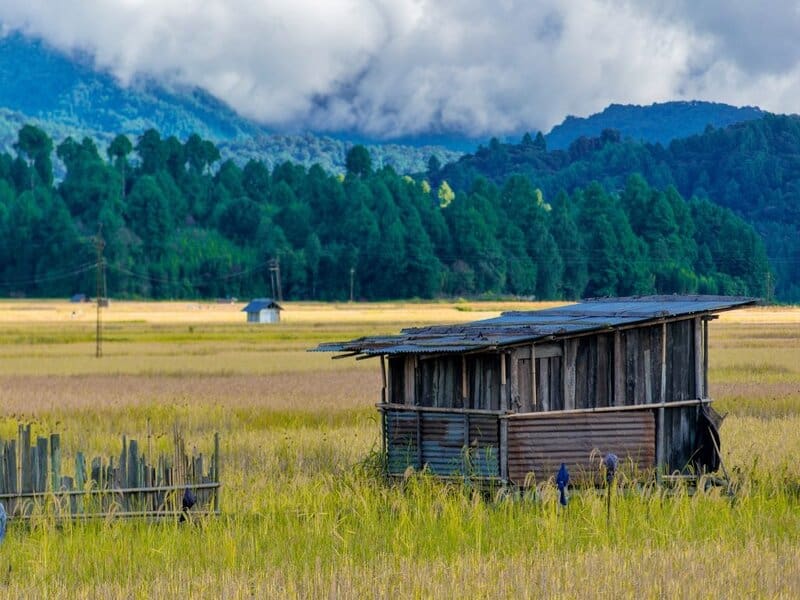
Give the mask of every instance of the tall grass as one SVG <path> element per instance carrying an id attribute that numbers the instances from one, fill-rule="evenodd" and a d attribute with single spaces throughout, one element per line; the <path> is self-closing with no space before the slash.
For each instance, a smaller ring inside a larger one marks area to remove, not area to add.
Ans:
<path id="1" fill-rule="evenodd" d="M 378 397 L 381 376 L 374 361 L 346 364 L 299 351 L 298 343 L 312 332 L 288 326 L 286 340 L 242 341 L 230 330 L 196 328 L 197 343 L 184 341 L 185 323 L 143 331 L 143 324 L 119 324 L 119 340 L 109 344 L 110 360 L 82 358 L 86 342 L 53 343 L 63 328 L 43 325 L 35 336 L 21 340 L 0 327 L 0 356 L 11 357 L 18 350 L 32 365 L 24 375 L 0 368 L 0 437 L 14 435 L 18 418 L 33 422 L 36 431 L 61 431 L 65 465 L 75 449 L 106 453 L 118 451 L 120 432 L 141 439 L 150 424 L 155 447 L 168 445 L 172 424 L 179 423 L 188 441 L 208 453 L 213 431 L 222 433 L 222 516 L 186 523 L 109 520 L 87 523 L 61 522 L 44 515 L 27 524 L 13 523 L 0 550 L 0 597 L 146 598 L 179 595 L 194 597 L 505 597 L 540 598 L 795 597 L 800 587 L 800 457 L 800 349 L 776 333 L 793 328 L 784 323 L 759 326 L 772 337 L 778 356 L 773 361 L 763 347 L 730 344 L 732 323 L 712 326 L 713 391 L 728 416 L 722 428 L 724 462 L 735 483 L 733 496 L 724 487 L 664 489 L 621 479 L 614 491 L 611 524 L 607 525 L 604 489 L 573 491 L 567 508 L 560 507 L 552 479 L 521 495 L 498 489 L 485 493 L 466 485 L 444 484 L 420 473 L 389 483 L 378 474 L 379 421 L 372 405 Z M 221 372 L 210 367 L 250 353 L 259 357 L 244 369 Z M 737 365 L 752 365 L 754 375 L 763 370 L 764 383 L 744 380 Z M 340 326 L 319 326 L 324 339 Z"/>

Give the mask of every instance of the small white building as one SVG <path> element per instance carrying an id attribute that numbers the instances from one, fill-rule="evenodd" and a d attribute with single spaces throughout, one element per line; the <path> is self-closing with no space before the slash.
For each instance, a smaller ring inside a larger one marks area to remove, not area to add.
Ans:
<path id="1" fill-rule="evenodd" d="M 253 300 L 241 310 L 247 313 L 247 322 L 252 323 L 276 323 L 280 322 L 280 312 L 284 309 L 276 302 L 269 298 L 258 298 Z"/>

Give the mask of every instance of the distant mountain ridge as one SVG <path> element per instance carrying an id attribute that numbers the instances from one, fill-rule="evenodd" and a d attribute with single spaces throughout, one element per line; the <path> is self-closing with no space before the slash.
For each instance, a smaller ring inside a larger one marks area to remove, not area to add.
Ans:
<path id="1" fill-rule="evenodd" d="M 89 55 L 82 54 L 66 55 L 35 39 L 13 32 L 0 37 L 0 148 L 10 149 L 22 122 L 33 122 L 58 141 L 69 135 L 78 139 L 88 136 L 106 145 L 118 132 L 135 137 L 152 127 L 164 135 L 185 139 L 193 132 L 218 144 L 226 157 L 240 159 L 257 158 L 271 166 L 287 161 L 310 165 L 317 162 L 329 171 L 344 171 L 345 155 L 354 142 L 309 133 L 297 135 L 278 134 L 261 125 L 240 116 L 227 105 L 199 88 L 175 87 L 171 89 L 151 80 L 141 79 L 124 88 L 112 75 L 96 70 Z M 442 163 L 457 159 L 462 153 L 430 144 L 415 146 L 367 143 L 376 165 L 390 164 L 402 173 L 423 171 L 430 156 L 435 153 Z"/>
<path id="2" fill-rule="evenodd" d="M 88 136 L 105 145 L 119 132 L 135 138 L 149 128 L 184 139 L 193 132 L 218 144 L 224 156 L 243 162 L 250 158 L 262 160 L 269 166 L 289 161 L 307 165 L 317 163 L 329 171 L 344 172 L 346 152 L 356 143 L 367 145 L 376 166 L 390 165 L 402 173 L 425 172 L 429 156 L 436 155 L 442 165 L 453 161 L 487 141 L 455 132 L 431 132 L 390 140 L 371 140 L 352 132 L 322 136 L 310 132 L 297 135 L 276 133 L 261 125 L 238 115 L 233 109 L 199 88 L 165 86 L 142 77 L 125 88 L 111 74 L 96 70 L 90 55 L 79 53 L 67 55 L 48 46 L 45 42 L 13 32 L 0 37 L 0 147 L 9 150 L 22 123 L 33 122 L 58 141 L 69 135 L 78 139 Z M 598 137 L 604 129 L 616 129 L 623 138 L 665 144 L 671 140 L 703 132 L 708 124 L 718 127 L 758 118 L 767 113 L 756 107 L 736 107 L 719 103 L 692 101 L 663 103 L 646 106 L 612 104 L 601 112 L 584 118 L 569 116 L 545 136 L 549 149 L 565 148 L 579 137 Z M 518 141 L 523 132 L 515 136 L 500 136 L 507 141 Z"/>
<path id="3" fill-rule="evenodd" d="M 130 87 L 123 87 L 110 74 L 94 70 L 90 57 L 79 54 L 68 56 L 50 48 L 42 42 L 14 32 L 0 39 L 0 106 L 45 121 L 57 122 L 66 126 L 97 131 L 135 134 L 152 127 L 169 136 L 186 137 L 194 132 L 208 139 L 228 139 L 243 135 L 255 135 L 269 133 L 266 129 L 238 116 L 231 108 L 198 88 L 169 89 L 145 79 L 136 80 Z"/>
<path id="4" fill-rule="evenodd" d="M 569 115 L 559 124 L 554 126 L 544 137 L 550 149 L 567 149 L 572 142 L 582 137 L 593 138 L 599 137 L 604 130 L 616 130 L 623 139 L 628 138 L 638 141 L 666 145 L 673 140 L 701 133 L 709 126 L 717 128 L 761 118 L 769 113 L 757 107 L 746 106 L 739 107 L 723 103 L 692 100 L 688 101 L 672 101 L 647 105 L 611 104 L 602 111 L 585 117 Z M 430 133 L 391 140 L 396 143 L 418 146 L 422 144 L 440 146 L 462 153 L 469 153 L 479 146 L 488 144 L 490 136 L 473 137 L 449 133 Z M 517 143 L 526 133 L 521 131 L 514 134 L 498 136 L 502 142 Z M 364 142 L 356 136 L 352 139 L 360 144 Z M 529 130 L 532 135 L 536 130 Z"/>
<path id="5" fill-rule="evenodd" d="M 567 116 L 563 122 L 552 129 L 545 137 L 549 149 L 566 149 L 573 142 L 581 137 L 598 137 L 606 128 L 618 131 L 623 138 L 630 138 L 634 140 L 665 145 L 675 139 L 683 138 L 703 132 L 708 125 L 719 128 L 737 123 L 761 118 L 768 113 L 757 107 L 738 107 L 722 103 L 699 101 L 674 101 L 662 103 L 654 103 L 648 106 L 611 104 L 601 112 L 585 117 Z"/>

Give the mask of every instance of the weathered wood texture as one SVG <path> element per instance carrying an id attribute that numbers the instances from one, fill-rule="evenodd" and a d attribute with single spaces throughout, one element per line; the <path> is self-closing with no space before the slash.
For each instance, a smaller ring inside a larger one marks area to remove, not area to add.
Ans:
<path id="1" fill-rule="evenodd" d="M 390 403 L 405 404 L 405 366 L 406 356 L 393 356 L 388 359 L 388 396 L 387 401 Z"/>
<path id="2" fill-rule="evenodd" d="M 701 465 L 696 462 L 700 453 L 702 441 L 701 428 L 705 426 L 705 422 L 702 418 L 700 406 L 686 406 L 673 408 L 667 407 L 665 411 L 664 438 L 666 472 L 697 473 L 705 469 L 705 465 Z"/>
<path id="3" fill-rule="evenodd" d="M 496 478 L 500 475 L 499 452 L 499 415 L 429 410 L 410 410 L 398 407 L 381 407 L 384 414 L 384 435 L 386 442 L 388 475 L 402 476 L 410 466 L 419 471 L 426 467 L 433 474 L 444 476 L 469 476 L 479 478 Z"/>
<path id="4" fill-rule="evenodd" d="M 419 362 L 420 375 L 419 406 L 448 407 L 462 408 L 462 394 L 461 359 L 458 355 L 451 357 L 443 357 Z"/>
<path id="5" fill-rule="evenodd" d="M 507 405 L 512 412 L 546 412 L 556 410 L 656 403 L 665 398 L 667 402 L 696 398 L 703 389 L 705 366 L 702 354 L 702 322 L 693 318 L 668 323 L 568 339 L 558 344 L 549 343 L 534 346 L 535 362 L 531 364 L 531 347 L 518 347 L 504 356 L 507 377 L 504 384 L 501 369 L 503 363 L 496 352 L 465 356 L 438 356 L 420 360 L 414 356 L 393 357 L 389 361 L 388 387 L 390 403 L 438 407 L 498 410 Z M 663 361 L 662 336 L 666 329 L 666 366 Z"/>
<path id="6" fill-rule="evenodd" d="M 619 367 L 624 373 L 625 388 L 624 401 L 625 405 L 634 405 L 658 402 L 661 396 L 662 348 L 662 325 L 656 325 L 647 327 L 622 331 L 620 337 L 622 358 L 624 362 Z"/>
<path id="7" fill-rule="evenodd" d="M 79 451 L 74 454 L 74 476 L 61 475 L 61 437 L 56 434 L 31 440 L 31 425 L 20 425 L 18 440 L 0 441 L 0 498 L 12 518 L 26 518 L 50 508 L 59 516 L 81 518 L 113 516 L 178 514 L 182 511 L 181 500 L 185 489 L 192 490 L 196 500 L 195 511 L 219 510 L 219 440 L 215 435 L 215 452 L 206 466 L 203 454 L 187 455 L 181 436 L 175 435 L 175 450 L 172 456 L 161 456 L 152 462 L 145 457 L 136 440 L 123 439 L 120 455 L 108 458 L 94 457 L 87 463 L 84 453 Z"/>
<path id="8" fill-rule="evenodd" d="M 576 337 L 559 341 L 516 347 L 503 353 L 489 352 L 485 354 L 393 357 L 389 359 L 388 387 L 390 403 L 449 409 L 474 409 L 520 413 L 544 413 L 555 411 L 669 403 L 704 397 L 707 372 L 706 339 L 703 321 L 697 317 Z M 659 461 L 669 470 L 687 470 L 697 438 L 698 408 L 670 409 L 656 415 Z M 421 435 L 424 443 L 427 430 L 422 426 Z M 505 441 L 507 432 L 501 431 L 501 441 Z M 426 448 L 417 448 L 424 458 Z M 431 429 L 431 436 L 441 433 Z M 506 456 L 501 450 L 501 464 Z"/>
<path id="9" fill-rule="evenodd" d="M 574 356 L 575 386 L 575 398 L 574 402 L 576 408 L 593 408 L 613 405 L 613 367 L 614 347 L 613 336 L 608 334 L 601 334 L 594 336 L 590 336 L 569 340 L 568 344 L 574 349 L 569 353 L 570 358 Z"/>
<path id="10" fill-rule="evenodd" d="M 697 397 L 695 393 L 696 385 L 694 330 L 694 320 L 689 319 L 680 321 L 675 321 L 667 324 L 667 401 L 683 400 Z"/>
<path id="11" fill-rule="evenodd" d="M 523 486 L 532 485 L 555 475 L 562 462 L 566 464 L 574 481 L 593 481 L 599 473 L 599 462 L 606 453 L 614 452 L 622 461 L 623 468 L 640 472 L 654 468 L 655 454 L 655 421 L 651 411 L 622 411 L 616 412 L 520 415 L 508 420 L 508 476 L 513 483 Z"/>

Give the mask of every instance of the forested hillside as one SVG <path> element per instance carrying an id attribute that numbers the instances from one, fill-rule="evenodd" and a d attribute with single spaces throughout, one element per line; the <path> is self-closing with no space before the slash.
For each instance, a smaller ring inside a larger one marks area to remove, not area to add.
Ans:
<path id="1" fill-rule="evenodd" d="M 647 106 L 612 104 L 600 112 L 586 117 L 567 116 L 561 124 L 557 125 L 546 135 L 547 144 L 550 149 L 566 149 L 574 141 L 582 137 L 598 137 L 605 129 L 613 129 L 619 132 L 622 138 L 630 138 L 635 141 L 666 144 L 675 139 L 683 138 L 703 132 L 708 125 L 719 128 L 733 124 L 763 117 L 767 113 L 756 107 L 738 107 L 720 103 L 700 101 L 672 101 L 674 102 L 654 103 Z"/>
<path id="2" fill-rule="evenodd" d="M 347 154 L 347 176 L 330 175 L 317 165 L 310 168 L 286 163 L 270 170 L 261 162 L 251 161 L 241 168 L 229 160 L 221 161 L 218 147 L 194 134 L 184 141 L 150 130 L 133 142 L 120 134 L 103 156 L 92 139 L 65 139 L 57 145 L 42 131 L 28 124 L 19 131 L 15 154 L 0 153 L 0 283 L 4 294 L 61 296 L 94 290 L 94 236 L 102 225 L 110 296 L 168 298 L 266 295 L 270 290 L 269 262 L 279 260 L 285 297 L 293 299 L 344 299 L 349 296 L 351 271 L 357 297 L 369 299 L 504 294 L 543 298 L 570 298 L 622 294 L 689 292 L 761 295 L 767 267 L 763 246 L 752 229 L 729 211 L 704 200 L 684 201 L 674 188 L 655 189 L 638 177 L 629 178 L 615 195 L 593 182 L 569 194 L 543 194 L 525 177 L 510 177 L 500 188 L 478 177 L 465 192 L 454 193 L 444 181 L 433 187 L 387 168 L 374 169 L 367 149 L 357 145 Z M 62 181 L 53 180 L 53 150 L 66 171 Z"/>
<path id="3" fill-rule="evenodd" d="M 567 150 L 548 151 L 544 137 L 527 136 L 518 144 L 502 144 L 496 141 L 455 163 L 428 173 L 432 183 L 446 179 L 455 190 L 469 190 L 476 178 L 484 177 L 501 186 L 514 174 L 522 174 L 549 198 L 561 190 L 573 191 L 597 180 L 609 192 L 620 193 L 631 174 L 641 174 L 650 185 L 658 189 L 674 186 L 684 198 L 707 198 L 720 205 L 731 209 L 754 226 L 765 242 L 775 275 L 776 294 L 779 298 L 790 301 L 800 301 L 800 117 L 768 115 L 761 119 L 738 124 L 722 129 L 709 128 L 705 133 L 672 142 L 667 146 L 644 144 L 622 139 L 617 131 L 607 130 L 599 138 L 581 138 L 572 143 Z"/>
<path id="4" fill-rule="evenodd" d="M 274 167 L 286 160 L 307 165 L 318 163 L 332 171 L 343 171 L 346 153 L 353 144 L 348 141 L 315 134 L 286 134 L 272 131 L 237 114 L 229 107 L 201 89 L 184 86 L 168 87 L 153 80 L 138 78 L 124 86 L 108 73 L 96 69 L 91 54 L 66 55 L 39 40 L 17 33 L 4 34 L 0 29 L 0 149 L 11 149 L 18 130 L 25 122 L 33 122 L 52 137 L 62 139 L 68 135 L 78 139 L 88 136 L 104 149 L 118 132 L 137 137 L 152 127 L 166 136 L 173 135 L 183 139 L 194 133 L 217 143 L 224 157 L 234 158 L 240 165 L 253 158 Z M 367 144 L 375 163 L 391 165 L 400 172 L 421 171 L 432 153 L 444 161 L 454 160 L 462 153 L 426 143 L 411 145 L 374 143 Z"/>

